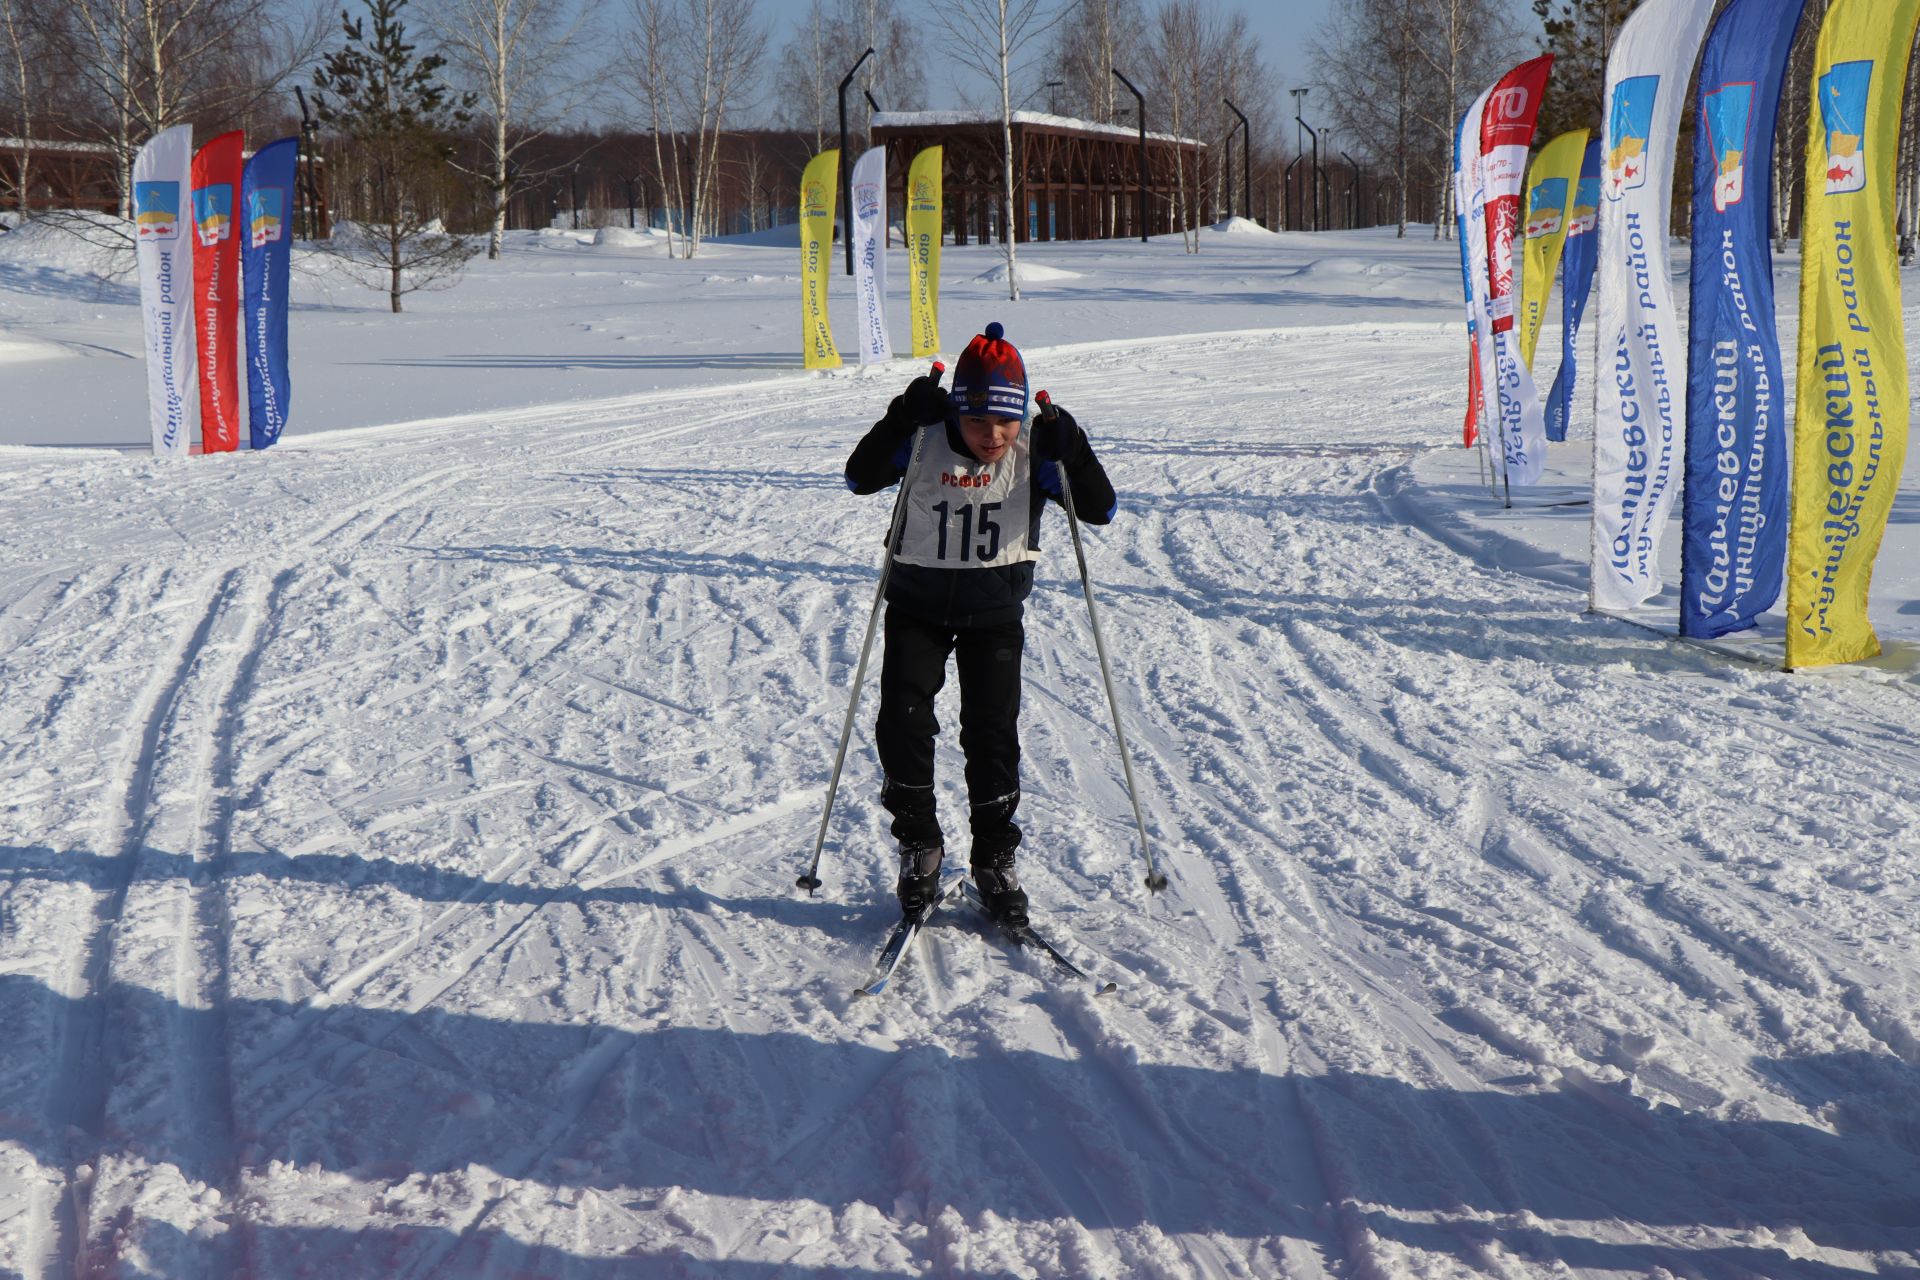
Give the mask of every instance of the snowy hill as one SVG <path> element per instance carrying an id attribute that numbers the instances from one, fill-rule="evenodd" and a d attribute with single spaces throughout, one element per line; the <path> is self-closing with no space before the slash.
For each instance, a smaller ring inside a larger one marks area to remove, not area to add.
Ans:
<path id="1" fill-rule="evenodd" d="M 1837 1276 L 1920 1274 L 1920 1033 L 1916 525 L 1897 523 L 1879 590 L 1891 656 L 1850 671 L 1795 677 L 1589 615 L 1568 558 L 1585 518 L 1553 489 L 1492 505 L 1455 439 L 1464 356 L 1451 247 L 1378 236 L 1216 236 L 1196 260 L 1169 243 L 1037 247 L 1034 261 L 1077 274 L 1008 309 L 971 249 L 950 266 L 949 342 L 1003 315 L 1034 376 L 1087 426 L 1121 493 L 1121 517 L 1088 539 L 1149 824 L 1172 889 L 1148 896 L 1064 525 L 1051 515 L 1028 630 L 1023 871 L 1041 920 L 1118 992 L 1070 988 L 956 911 L 927 933 L 894 992 L 853 997 L 895 910 L 868 695 L 816 897 L 797 894 L 861 638 L 888 501 L 849 497 L 838 475 L 848 447 L 919 363 L 811 377 L 793 369 L 798 289 L 786 250 L 720 245 L 689 264 L 583 237 L 534 237 L 406 318 L 309 275 L 296 318 L 296 436 L 274 453 L 161 462 L 108 448 L 0 450 L 0 745 L 0 1275 L 717 1277 Z M 130 303 L 56 263 L 0 266 L 1 350 L 26 337 L 63 353 L 2 364 L 14 438 L 116 443 L 140 438 L 139 364 Z M 939 759 L 942 812 L 956 831 L 964 800 L 950 736 Z M 1556 485 L 1578 485 L 1579 443 L 1556 454 Z"/>

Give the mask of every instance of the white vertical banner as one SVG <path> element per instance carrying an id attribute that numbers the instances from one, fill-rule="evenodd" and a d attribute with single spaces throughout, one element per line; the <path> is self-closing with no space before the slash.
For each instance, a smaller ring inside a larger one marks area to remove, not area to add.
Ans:
<path id="1" fill-rule="evenodd" d="M 1492 324 L 1488 338 L 1496 371 L 1494 402 L 1497 407 L 1504 476 L 1509 484 L 1537 485 L 1544 470 L 1546 443 L 1544 407 L 1520 348 L 1515 306 L 1521 292 L 1514 245 L 1524 219 L 1522 193 L 1535 122 L 1553 61 L 1552 55 L 1543 55 L 1516 66 L 1497 82 L 1486 98 L 1481 121 L 1482 185 L 1489 274 L 1488 305 Z"/>
<path id="2" fill-rule="evenodd" d="M 892 356 L 885 315 L 886 281 L 884 239 L 886 221 L 885 146 L 876 146 L 861 156 L 851 175 L 856 296 L 860 328 L 860 364 L 887 362 Z"/>
<path id="3" fill-rule="evenodd" d="M 1687 351 L 1682 341 L 1669 264 L 1670 204 L 1677 130 L 1695 60 L 1716 0 L 1648 0 L 1626 20 L 1607 65 L 1597 272 L 1600 359 L 1597 373 L 1591 545 L 1591 602 L 1593 609 L 1632 609 L 1660 592 L 1659 545 L 1680 485 L 1685 452 Z"/>
<path id="4" fill-rule="evenodd" d="M 1497 435 L 1499 422 L 1495 353 L 1490 306 L 1488 240 L 1486 230 L 1485 169 L 1479 140 L 1486 103 L 1492 91 L 1491 86 L 1477 98 L 1462 122 L 1462 159 L 1457 191 L 1463 217 L 1471 290 L 1469 305 L 1476 338 L 1475 352 L 1479 373 L 1479 419 L 1481 439 L 1492 448 L 1502 448 Z"/>
<path id="5" fill-rule="evenodd" d="M 192 126 L 180 125 L 154 136 L 137 153 L 132 173 L 136 252 L 146 344 L 150 426 L 154 454 L 184 456 L 189 451 L 197 409 L 197 366 L 194 347 L 193 306 L 194 285 L 191 200 Z"/>

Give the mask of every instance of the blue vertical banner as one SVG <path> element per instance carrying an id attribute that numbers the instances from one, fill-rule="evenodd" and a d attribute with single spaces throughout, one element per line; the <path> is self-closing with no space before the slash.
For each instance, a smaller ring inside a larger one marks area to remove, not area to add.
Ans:
<path id="1" fill-rule="evenodd" d="M 1548 439 L 1553 442 L 1565 442 L 1572 408 L 1572 400 L 1577 378 L 1577 344 L 1595 277 L 1602 141 L 1597 137 L 1588 143 L 1584 155 L 1562 255 L 1562 356 L 1560 368 L 1545 407 Z"/>
<path id="2" fill-rule="evenodd" d="M 1748 628 L 1780 597 L 1786 552 L 1789 406 L 1775 315 L 1771 244 L 1773 140 L 1787 60 L 1802 17 L 1804 0 L 1733 0 L 1720 14 L 1707 40 L 1697 82 L 1699 105 L 1695 129 L 1688 402 L 1679 623 L 1681 634 L 1705 639 Z"/>
<path id="3" fill-rule="evenodd" d="M 246 162 L 241 185 L 241 251 L 243 283 L 242 349 L 246 368 L 249 406 L 249 441 L 251 449 L 264 449 L 277 442 L 285 426 L 290 400 L 288 361 L 288 299 L 298 137 L 288 137 L 265 146 Z"/>

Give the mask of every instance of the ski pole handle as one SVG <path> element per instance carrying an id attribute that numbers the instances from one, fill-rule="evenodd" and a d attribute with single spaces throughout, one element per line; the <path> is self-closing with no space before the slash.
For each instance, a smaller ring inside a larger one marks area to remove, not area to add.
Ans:
<path id="1" fill-rule="evenodd" d="M 1040 416 L 1043 421 L 1052 421 L 1058 418 L 1058 409 L 1054 404 L 1047 390 L 1043 389 L 1036 394 L 1036 399 L 1041 407 Z"/>

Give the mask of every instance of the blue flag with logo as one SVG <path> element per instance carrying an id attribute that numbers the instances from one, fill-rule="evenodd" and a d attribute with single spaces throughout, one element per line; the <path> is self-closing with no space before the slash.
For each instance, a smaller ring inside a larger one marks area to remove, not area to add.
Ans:
<path id="1" fill-rule="evenodd" d="M 1545 406 L 1548 440 L 1556 442 L 1565 441 L 1577 375 L 1577 341 L 1594 281 L 1597 261 L 1597 223 L 1600 194 L 1600 164 L 1602 141 L 1597 137 L 1588 144 L 1583 159 L 1562 257 L 1563 346 L 1561 366 Z"/>
<path id="2" fill-rule="evenodd" d="M 287 321 L 291 247 L 298 137 L 287 137 L 265 146 L 247 161 L 242 175 L 240 213 L 243 287 L 242 342 L 248 387 L 250 448 L 267 449 L 279 439 L 285 424 L 290 398 Z"/>
<path id="3" fill-rule="evenodd" d="M 1715 637 L 1746 628 L 1779 598 L 1786 553 L 1789 407 L 1776 322 L 1771 249 L 1773 139 L 1787 59 L 1801 19 L 1804 0 L 1735 0 L 1723 10 L 1706 43 L 1699 76 L 1695 137 L 1687 445 L 1684 487 L 1680 630 L 1686 636 Z"/>

